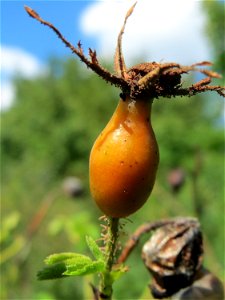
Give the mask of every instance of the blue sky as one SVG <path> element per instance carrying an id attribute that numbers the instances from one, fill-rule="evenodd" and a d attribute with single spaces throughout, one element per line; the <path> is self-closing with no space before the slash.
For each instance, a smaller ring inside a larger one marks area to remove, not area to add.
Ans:
<path id="1" fill-rule="evenodd" d="M 7 46 L 20 48 L 32 54 L 41 60 L 46 61 L 50 55 L 57 55 L 59 56 L 68 54 L 68 50 L 60 43 L 58 39 L 54 37 L 52 32 L 43 26 L 42 26 L 28 16 L 24 9 L 24 4 L 31 7 L 40 13 L 40 15 L 58 26 L 67 38 L 75 43 L 80 39 L 84 42 L 90 42 L 90 40 L 85 38 L 80 27 L 80 18 L 84 9 L 91 3 L 88 1 L 2 1 L 1 6 L 1 44 Z M 90 43 L 94 44 L 94 39 Z"/>
<path id="2" fill-rule="evenodd" d="M 47 61 L 51 55 L 62 57 L 70 55 L 70 52 L 54 34 L 53 32 L 28 16 L 24 9 L 24 5 L 30 6 L 39 13 L 42 17 L 55 25 L 69 41 L 75 45 L 80 39 L 85 51 L 89 47 L 96 49 L 99 58 L 109 59 L 112 63 L 118 33 L 122 24 L 126 11 L 135 2 L 131 0 L 72 1 L 10 1 L 2 0 L 1 6 L 1 108 L 6 109 L 13 102 L 14 90 L 12 79 L 15 73 L 19 72 L 24 76 L 36 76 L 44 70 Z M 204 60 L 210 60 L 210 52 L 207 40 L 204 34 L 204 17 L 200 5 L 201 1 L 189 0 L 138 0 L 134 13 L 128 21 L 123 42 L 124 56 L 129 65 L 133 60 L 141 57 L 147 61 L 174 61 L 184 64 L 188 64 Z"/>

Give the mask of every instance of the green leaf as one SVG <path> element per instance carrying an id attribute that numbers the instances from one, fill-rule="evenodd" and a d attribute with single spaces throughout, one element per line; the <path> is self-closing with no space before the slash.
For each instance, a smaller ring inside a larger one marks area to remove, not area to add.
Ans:
<path id="1" fill-rule="evenodd" d="M 45 263 L 48 265 L 50 265 L 61 262 L 65 262 L 66 260 L 73 259 L 79 261 L 85 261 L 90 262 L 92 261 L 90 257 L 80 254 L 76 253 L 64 252 L 66 253 L 53 254 L 49 256 L 45 259 Z"/>
<path id="2" fill-rule="evenodd" d="M 98 272 L 101 272 L 105 270 L 105 264 L 103 260 L 94 261 L 89 257 L 85 255 L 74 253 L 61 253 L 55 254 L 49 256 L 44 260 L 47 265 L 43 270 L 39 271 L 37 275 L 39 280 L 53 279 L 60 278 L 67 276 L 81 276 Z"/>
<path id="3" fill-rule="evenodd" d="M 54 279 L 65 277 L 65 275 L 63 274 L 66 270 L 66 266 L 65 263 L 58 263 L 51 266 L 49 266 L 43 269 L 37 273 L 37 276 L 39 280 L 43 280 Z"/>
<path id="4" fill-rule="evenodd" d="M 13 230 L 17 227 L 20 221 L 20 214 L 16 211 L 15 211 L 11 213 L 2 220 L 2 223 L 0 233 L 0 242 L 4 242 L 8 239 L 10 238 L 11 234 L 13 234 Z"/>
<path id="5" fill-rule="evenodd" d="M 89 248 L 93 255 L 97 260 L 101 260 L 104 261 L 104 255 L 103 253 L 97 244 L 92 237 L 88 236 L 86 236 L 86 241 Z"/>
<path id="6" fill-rule="evenodd" d="M 103 261 L 91 261 L 93 262 L 86 263 L 82 262 L 84 263 L 74 262 L 76 263 L 70 262 L 67 266 L 67 271 L 66 271 L 62 274 L 69 276 L 81 276 L 89 274 L 93 274 L 98 272 L 102 272 L 105 268 L 105 265 Z"/>

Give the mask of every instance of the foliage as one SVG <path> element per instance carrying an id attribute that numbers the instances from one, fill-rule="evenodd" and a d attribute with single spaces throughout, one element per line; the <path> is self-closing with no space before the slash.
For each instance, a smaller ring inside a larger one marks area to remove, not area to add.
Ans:
<path id="1" fill-rule="evenodd" d="M 28 80 L 16 78 L 17 94 L 15 103 L 11 110 L 2 113 L 2 157 L 5 162 L 2 169 L 3 175 L 3 213 L 7 214 L 13 211 L 20 211 L 14 217 L 13 213 L 4 227 L 8 237 L 2 245 L 5 251 L 23 235 L 23 242 L 3 264 L 4 283 L 5 287 L 2 297 L 14 297 L 20 288 L 21 280 L 26 283 L 21 294 L 21 299 L 36 297 L 42 291 L 55 299 L 69 299 L 68 289 L 81 300 L 87 298 L 88 292 L 82 279 L 78 279 L 82 284 L 68 278 L 61 283 L 55 282 L 40 283 L 35 281 L 35 274 L 40 268 L 41 260 L 52 252 L 74 251 L 74 242 L 76 247 L 75 252 L 88 251 L 84 243 L 86 234 L 98 239 L 99 234 L 96 220 L 99 213 L 89 198 L 88 185 L 88 156 L 93 141 L 108 119 L 114 109 L 118 95 L 111 86 L 107 86 L 94 76 L 79 68 L 74 60 L 50 60 L 48 73 L 36 79 Z M 199 217 L 206 236 L 206 244 L 211 254 L 206 263 L 216 272 L 222 275 L 223 254 L 220 246 L 223 235 L 222 223 L 223 217 L 222 200 L 223 172 L 222 168 L 223 158 L 223 129 L 218 122 L 221 112 L 222 103 L 220 97 L 208 95 L 191 100 L 185 99 L 156 100 L 153 106 L 153 125 L 160 146 L 161 162 L 157 181 L 152 198 L 143 209 L 132 217 L 134 223 L 129 225 L 130 233 L 139 224 L 145 221 L 178 215 L 196 215 L 192 191 L 193 189 L 192 174 L 196 167 L 196 157 L 201 156 L 201 165 L 198 180 L 198 200 L 203 210 Z M 149 276 L 140 263 L 140 247 L 129 261 L 131 270 L 116 283 L 115 296 L 138 297 L 143 293 L 143 283 L 149 281 Z M 78 176 L 84 181 L 86 192 L 78 199 L 71 200 L 62 193 L 61 185 L 64 178 L 71 175 Z M 186 183 L 177 195 L 173 194 L 167 181 L 167 174 L 173 167 L 183 167 L 186 174 Z M 41 211 L 42 204 L 50 198 L 55 198 L 48 210 L 46 219 L 41 220 L 36 231 L 30 234 L 30 229 L 33 217 Z M 128 295 L 124 287 L 128 281 L 134 282 Z M 138 270 L 141 279 L 137 283 L 133 278 Z M 10 291 L 9 284 L 14 281 L 15 291 Z M 213 228 L 218 228 L 215 236 Z M 19 273 L 14 270 L 17 265 Z"/>
<path id="2" fill-rule="evenodd" d="M 81 276 L 94 273 L 97 273 L 104 270 L 105 265 L 104 261 L 102 257 L 94 261 L 88 256 L 76 253 L 62 253 L 58 254 L 53 254 L 47 257 L 45 260 L 47 267 L 41 271 L 39 271 L 37 276 L 39 280 L 52 279 L 61 278 L 67 276 Z M 94 246 L 97 248 L 97 245 Z"/>
<path id="3" fill-rule="evenodd" d="M 209 39 L 209 45 L 215 58 L 215 66 L 218 71 L 224 74 L 225 74 L 225 68 L 224 70 L 225 62 L 225 55 L 224 32 L 224 22 L 225 14 L 224 5 L 224 1 L 218 0 L 214 0 L 210 1 L 204 0 L 206 1 L 202 1 L 202 6 L 206 13 L 207 13 L 207 17 L 206 32 Z"/>
<path id="4" fill-rule="evenodd" d="M 107 90 L 104 84 L 99 79 L 82 69 L 78 68 L 76 61 L 71 59 L 63 61 L 52 59 L 49 64 L 48 72 L 35 80 L 29 80 L 21 78 L 16 78 L 17 93 L 14 105 L 10 110 L 1 113 L 2 121 L 2 132 L 1 136 L 2 156 L 4 163 L 2 167 L 2 175 L 3 214 L 11 214 L 11 210 L 20 212 L 20 223 L 10 235 L 7 243 L 10 245 L 10 239 L 17 241 L 17 236 L 23 236 L 27 241 L 18 250 L 15 264 L 27 262 L 29 257 L 29 264 L 33 264 L 32 278 L 38 269 L 41 261 L 40 252 L 49 254 L 48 243 L 43 243 L 44 240 L 49 241 L 56 250 L 62 245 L 71 247 L 72 242 L 76 244 L 77 250 L 81 252 L 85 247 L 82 238 L 88 233 L 97 238 L 95 206 L 90 203 L 87 184 L 88 180 L 88 158 L 90 149 L 94 139 L 108 118 L 115 104 L 112 100 L 115 96 L 115 91 L 109 86 Z M 62 192 L 62 183 L 66 176 L 77 176 L 83 181 L 85 190 L 81 198 L 72 200 Z M 49 229 L 46 231 L 40 224 L 45 223 L 42 215 L 47 203 L 51 203 L 47 209 Z M 8 273 L 7 261 L 2 271 Z M 58 236 L 61 243 L 52 241 Z M 6 244 L 2 244 L 3 249 L 7 249 Z M 27 268 L 23 268 L 25 273 L 29 272 Z M 61 252 L 66 249 L 59 248 Z M 30 250 L 33 256 L 29 256 Z M 32 227 L 36 227 L 35 232 Z M 39 250 L 40 245 L 43 250 Z M 25 259 L 21 258 L 25 254 Z"/>
<path id="5" fill-rule="evenodd" d="M 14 78 L 17 94 L 13 107 L 9 111 L 1 112 L 2 122 L 1 142 L 3 163 L 2 170 L 2 212 L 5 216 L 1 223 L 1 247 L 2 279 L 1 299 L 71 299 L 71 294 L 77 299 L 87 299 L 91 297 L 91 289 L 87 288 L 89 281 L 96 281 L 93 277 L 75 279 L 69 275 L 64 281 L 36 281 L 35 274 L 40 268 L 43 258 L 54 252 L 89 252 L 91 248 L 97 262 L 101 258 L 93 240 L 88 239 L 86 245 L 85 238 L 87 234 L 95 239 L 99 238 L 99 225 L 96 220 L 99 214 L 89 196 L 88 185 L 88 159 L 90 150 L 94 140 L 111 115 L 117 103 L 118 91 L 103 82 L 85 69 L 81 68 L 75 60 L 69 59 L 64 60 L 52 59 L 48 65 L 48 71 L 40 77 L 33 79 Z M 161 162 L 155 187 L 151 198 L 141 210 L 132 217 L 133 223 L 129 223 L 129 234 L 135 229 L 137 224 L 150 220 L 179 215 L 194 215 L 199 218 L 204 232 L 206 265 L 222 278 L 225 267 L 223 249 L 220 243 L 224 241 L 224 230 L 222 225 L 224 221 L 223 187 L 224 183 L 223 164 L 224 147 L 223 126 L 221 120 L 222 102 L 219 96 L 209 94 L 192 99 L 182 98 L 166 100 L 161 98 L 153 103 L 153 125 L 160 147 Z M 128 260 L 130 271 L 115 284 L 115 298 L 146 298 L 150 295 L 147 286 L 150 276 L 143 268 L 140 258 L 141 244 Z M 222 1 L 205 1 L 204 4 L 209 15 L 208 31 L 217 64 L 215 69 L 223 71 L 224 49 L 221 45 L 224 25 L 219 25 L 223 17 Z M 62 192 L 62 183 L 66 176 L 77 176 L 84 182 L 85 192 L 78 198 L 71 199 Z M 167 179 L 168 173 L 177 166 L 185 171 L 185 181 L 179 192 L 174 193 Z M 85 254 L 82 266 L 94 261 Z M 63 271 L 69 261 L 62 259 Z M 50 256 L 50 266 L 55 266 L 55 262 L 51 265 L 53 257 Z M 124 242 L 127 236 L 120 238 Z"/>

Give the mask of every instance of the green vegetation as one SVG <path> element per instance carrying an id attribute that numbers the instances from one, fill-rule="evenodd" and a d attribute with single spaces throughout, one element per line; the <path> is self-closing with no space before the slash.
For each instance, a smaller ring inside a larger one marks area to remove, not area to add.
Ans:
<path id="1" fill-rule="evenodd" d="M 225 14 L 224 5 L 224 1 L 220 0 L 216 0 L 210 1 L 205 0 L 202 2 L 202 6 L 207 15 L 207 22 L 205 31 L 209 39 L 209 45 L 213 55 L 214 55 L 215 59 L 215 67 L 220 73 L 224 72 L 225 60 L 225 55 L 224 32 L 224 20 Z"/>
<path id="2" fill-rule="evenodd" d="M 50 62 L 48 73 L 36 79 L 28 80 L 16 78 L 17 93 L 15 105 L 8 111 L 2 113 L 2 133 L 1 137 L 3 166 L 2 171 L 2 208 L 3 212 L 2 257 L 3 286 L 1 298 L 12 299 L 20 295 L 20 299 L 46 299 L 48 294 L 50 299 L 70 299 L 71 292 L 75 299 L 86 299 L 91 292 L 86 279 L 79 278 L 42 282 L 36 281 L 36 272 L 41 268 L 44 258 L 51 253 L 72 251 L 89 253 L 85 243 L 85 236 L 89 235 L 97 239 L 100 235 L 99 220 L 100 213 L 90 198 L 88 187 L 88 157 L 93 141 L 108 119 L 115 107 L 119 96 L 117 90 L 104 84 L 101 80 L 78 66 L 75 60 L 68 59 L 64 61 L 55 60 Z M 221 244 L 223 237 L 223 153 L 224 149 L 223 138 L 223 128 L 218 121 L 221 116 L 222 101 L 218 95 L 206 95 L 192 99 L 157 99 L 153 106 L 153 125 L 160 145 L 161 161 L 156 185 L 152 197 L 143 208 L 131 218 L 133 223 L 125 227 L 125 231 L 131 232 L 143 222 L 179 215 L 199 217 L 205 237 L 205 260 L 210 269 L 222 278 L 224 265 Z M 131 269 L 115 286 L 115 294 L 125 297 L 139 297 L 144 291 L 144 283 L 148 284 L 149 276 L 142 264 L 139 247 L 127 262 Z M 62 183 L 67 176 L 78 176 L 83 182 L 86 191 L 80 197 L 71 199 L 63 192 Z M 174 194 L 167 180 L 168 171 L 178 167 L 182 168 L 186 175 L 185 183 L 179 192 Z M 125 286 L 128 281 L 133 283 L 128 295 Z M 143 280 L 135 281 L 137 270 Z M 42 218 L 46 207 L 46 218 Z M 10 288 L 13 281 L 14 289 Z"/>
<path id="3" fill-rule="evenodd" d="M 95 75 L 80 66 L 79 62 L 73 59 L 60 60 L 52 59 L 48 65 L 48 70 L 43 76 L 33 79 L 14 78 L 17 93 L 14 105 L 9 111 L 1 112 L 2 124 L 1 140 L 2 178 L 2 191 L 1 246 L 1 299 L 15 299 L 70 300 L 72 294 L 74 299 L 89 299 L 93 296 L 88 282 L 95 282 L 95 278 L 90 277 L 68 278 L 50 281 L 37 281 L 36 274 L 43 265 L 43 259 L 50 254 L 60 252 L 74 252 L 90 254 L 85 241 L 87 235 L 97 240 L 100 236 L 100 213 L 90 197 L 88 185 L 88 163 L 89 153 L 94 140 L 113 112 L 119 97 L 119 91 L 104 82 Z M 124 221 L 128 225 L 124 227 L 126 235 L 120 238 L 124 241 L 143 222 L 177 216 L 198 216 L 204 235 L 205 265 L 222 279 L 225 270 L 223 246 L 224 242 L 224 130 L 222 119 L 223 100 L 216 94 L 208 93 L 191 99 L 183 98 L 155 100 L 153 105 L 152 122 L 159 145 L 161 160 L 156 184 L 152 196 L 143 208 L 131 217 L 132 222 Z M 149 294 L 147 286 L 151 278 L 145 269 L 140 256 L 142 242 L 127 261 L 130 271 L 115 284 L 115 299 L 147 298 Z M 63 189 L 64 179 L 71 176 L 78 177 L 83 183 L 85 189 L 79 197 L 70 197 Z M 181 168 L 185 175 L 185 181 L 178 192 L 174 192 L 168 181 L 168 173 L 175 168 Z"/>

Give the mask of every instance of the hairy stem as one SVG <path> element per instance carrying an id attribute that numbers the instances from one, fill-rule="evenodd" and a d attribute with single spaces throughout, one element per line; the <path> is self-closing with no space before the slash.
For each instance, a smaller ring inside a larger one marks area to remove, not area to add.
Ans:
<path id="1" fill-rule="evenodd" d="M 104 273 L 102 273 L 102 279 L 100 289 L 100 299 L 111 299 L 113 290 L 112 287 L 113 281 L 111 275 L 112 268 L 115 260 L 115 255 L 118 236 L 119 226 L 119 219 L 117 218 L 113 218 L 109 217 L 108 220 L 109 223 L 108 228 L 108 234 L 106 244 L 106 269 Z"/>

